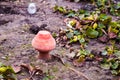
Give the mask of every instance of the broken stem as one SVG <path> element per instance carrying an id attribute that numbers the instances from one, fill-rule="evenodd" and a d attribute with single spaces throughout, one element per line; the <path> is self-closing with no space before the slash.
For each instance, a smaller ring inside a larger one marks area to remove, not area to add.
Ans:
<path id="1" fill-rule="evenodd" d="M 104 34 L 107 35 L 106 31 L 103 29 L 101 29 Z"/>

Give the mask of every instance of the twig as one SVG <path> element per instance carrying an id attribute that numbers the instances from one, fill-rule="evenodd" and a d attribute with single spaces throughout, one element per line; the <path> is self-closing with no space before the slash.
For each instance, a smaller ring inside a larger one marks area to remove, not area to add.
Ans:
<path id="1" fill-rule="evenodd" d="M 52 55 L 54 60 L 55 58 L 59 60 L 64 66 L 65 64 L 64 60 L 60 57 L 56 55 Z"/>
<path id="2" fill-rule="evenodd" d="M 103 29 L 101 29 L 104 34 L 107 35 L 106 31 Z"/>
<path id="3" fill-rule="evenodd" d="M 76 73 L 78 74 L 76 75 L 83 76 L 86 80 L 90 80 L 89 79 L 86 75 L 81 72 L 78 71 L 71 67 L 69 67 L 67 68 L 75 72 Z"/>

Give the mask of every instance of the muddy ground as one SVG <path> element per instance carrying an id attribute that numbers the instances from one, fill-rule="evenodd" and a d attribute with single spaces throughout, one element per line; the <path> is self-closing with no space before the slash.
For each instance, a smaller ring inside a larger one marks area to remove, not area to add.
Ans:
<path id="1" fill-rule="evenodd" d="M 62 28 L 66 28 L 64 23 L 63 22 L 64 17 L 60 14 L 54 13 L 52 7 L 56 4 L 62 6 L 67 6 L 68 8 L 75 9 L 81 8 L 86 3 L 76 3 L 70 2 L 63 0 L 38 0 L 32 1 L 36 3 L 38 9 L 35 15 L 29 15 L 26 10 L 29 2 L 31 1 L 27 0 L 21 0 L 21 2 L 0 2 L 0 61 L 7 65 L 16 65 L 20 66 L 23 63 L 27 64 L 31 64 L 40 68 L 45 74 L 46 72 L 48 76 L 47 77 L 52 77 L 54 78 L 48 80 L 87 80 L 82 76 L 78 75 L 77 71 L 80 72 L 87 76 L 89 80 L 120 80 L 119 76 L 116 77 L 116 76 L 111 75 L 110 71 L 101 69 L 97 64 L 96 62 L 86 62 L 83 66 L 77 67 L 73 66 L 73 65 L 70 59 L 66 57 L 66 54 L 70 54 L 69 50 L 64 48 L 57 45 L 56 49 L 51 52 L 51 54 L 56 54 L 65 61 L 65 65 L 62 64 L 60 60 L 54 59 L 51 61 L 47 62 L 37 59 L 36 57 L 38 53 L 31 45 L 31 41 L 35 35 L 30 30 L 31 27 L 39 27 L 39 30 L 41 30 L 45 29 L 51 32 L 58 32 L 58 31 L 62 26 Z M 104 49 L 104 44 L 99 43 L 94 40 L 87 46 L 91 49 L 93 49 L 97 47 L 98 50 Z M 18 80 L 28 80 L 25 78 L 29 78 L 31 76 L 25 71 L 23 71 L 17 74 L 17 76 Z M 33 79 L 34 80 L 42 80 L 47 76 L 45 75 L 37 75 L 37 74 L 32 77 Z M 73 70 L 65 66 L 68 66 L 74 68 L 76 71 Z M 3 7 L 1 6 L 7 6 L 7 8 Z"/>

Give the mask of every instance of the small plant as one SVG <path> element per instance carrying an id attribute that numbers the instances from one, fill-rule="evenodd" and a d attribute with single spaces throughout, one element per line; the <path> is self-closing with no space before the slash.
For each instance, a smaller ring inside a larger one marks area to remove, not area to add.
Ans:
<path id="1" fill-rule="evenodd" d="M 78 58 L 74 61 L 80 62 L 78 63 L 83 63 L 84 61 L 88 60 L 92 61 L 91 60 L 93 61 L 96 60 L 100 63 L 100 67 L 104 69 L 109 69 L 113 75 L 120 75 L 120 50 L 117 50 L 119 49 L 114 46 L 108 46 L 110 47 L 107 46 L 103 52 L 100 52 L 100 54 L 94 53 L 84 49 L 83 50 L 79 50 L 79 51 L 75 57 L 76 57 Z"/>
<path id="2" fill-rule="evenodd" d="M 50 76 L 50 71 L 49 69 L 47 73 L 46 71 L 46 76 L 42 79 L 45 80 L 53 80 L 55 77 L 51 75 Z"/>
<path id="3" fill-rule="evenodd" d="M 0 62 L 0 79 L 9 80 L 17 80 L 16 75 L 15 77 L 15 73 L 11 66 L 6 66 Z"/>
<path id="4" fill-rule="evenodd" d="M 54 78 L 54 76 L 48 75 L 42 79 L 45 80 L 53 80 Z"/>
<path id="5" fill-rule="evenodd" d="M 75 60 L 78 62 L 83 62 L 89 58 L 89 60 L 93 60 L 94 59 L 94 55 L 89 51 L 84 49 L 82 50 L 83 49 L 79 50 L 79 51 L 76 56 L 77 57 L 79 58 Z"/>
<path id="6" fill-rule="evenodd" d="M 92 5 L 96 6 L 95 10 L 98 10 L 102 13 L 106 13 L 118 16 L 120 16 L 120 2 L 116 2 L 115 0 L 71 0 L 69 1 L 76 2 L 85 1 L 93 3 Z"/>
<path id="7" fill-rule="evenodd" d="M 111 16 L 109 16 L 105 14 L 100 14 L 100 12 L 92 11 L 94 12 L 89 12 L 85 10 L 79 10 L 77 11 L 71 10 L 72 12 L 69 11 L 69 9 L 64 9 L 62 6 L 63 11 L 61 10 L 60 12 L 62 13 L 68 17 L 68 18 L 64 20 L 65 23 L 67 27 L 67 29 L 61 29 L 58 36 L 56 37 L 58 42 L 65 45 L 62 46 L 70 45 L 74 44 L 75 43 L 79 43 L 81 48 L 80 50 L 74 58 L 75 58 L 75 61 L 79 62 L 83 62 L 89 59 L 90 60 L 97 60 L 100 64 L 102 68 L 106 69 L 110 69 L 112 73 L 112 74 L 119 75 L 120 73 L 120 57 L 120 53 L 119 49 L 114 44 L 120 40 L 120 22 L 118 21 L 113 21 Z M 91 40 L 93 39 L 97 39 L 103 43 L 107 43 L 107 42 L 111 43 L 111 46 L 106 47 L 104 51 L 103 51 L 98 54 L 88 51 L 85 48 L 86 44 L 89 43 L 90 39 Z M 59 12 L 58 5 L 57 8 L 54 9 Z M 70 48 L 68 46 L 66 47 Z M 64 13 L 65 10 L 65 14 Z"/>
<path id="8" fill-rule="evenodd" d="M 65 30 L 60 32 L 64 32 L 60 34 L 66 34 L 64 35 L 60 35 L 65 37 L 63 37 L 63 38 L 70 41 L 69 42 L 69 43 L 73 43 L 78 42 L 81 44 L 85 44 L 88 40 L 90 38 L 94 39 L 97 38 L 102 42 L 107 42 L 112 39 L 117 40 L 119 40 L 120 35 L 119 31 L 120 33 L 120 22 L 118 21 L 112 21 L 112 17 L 105 14 L 101 14 L 97 12 L 90 12 L 88 13 L 84 10 L 77 10 L 79 11 L 74 12 L 76 11 L 73 11 L 75 15 L 74 16 L 76 17 L 73 17 L 73 15 L 70 16 L 71 13 L 67 12 L 67 16 L 70 15 L 68 16 L 73 18 L 68 18 L 64 20 L 65 23 L 68 28 Z M 64 9 L 67 11 L 70 11 L 66 9 Z"/>
<path id="9" fill-rule="evenodd" d="M 116 75 L 120 75 L 120 51 L 114 46 L 108 46 L 110 47 L 106 47 L 105 51 L 102 53 L 104 56 L 108 56 L 106 57 L 104 57 L 102 61 L 99 63 L 101 63 L 101 67 L 105 69 L 110 69 L 112 74 Z"/>
<path id="10" fill-rule="evenodd" d="M 97 0 L 96 3 L 96 5 L 100 11 L 106 13 L 106 12 L 112 14 L 113 15 L 120 16 L 120 12 L 119 14 L 120 11 L 119 8 L 120 10 L 120 3 L 118 1 L 118 3 L 114 1 L 116 0 Z"/>

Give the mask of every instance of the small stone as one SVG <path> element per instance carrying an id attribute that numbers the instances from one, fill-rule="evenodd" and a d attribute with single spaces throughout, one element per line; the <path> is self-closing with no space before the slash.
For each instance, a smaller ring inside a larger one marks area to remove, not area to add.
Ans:
<path id="1" fill-rule="evenodd" d="M 27 10 L 29 14 L 35 14 L 37 10 L 36 5 L 35 3 L 29 3 L 28 8 Z"/>

